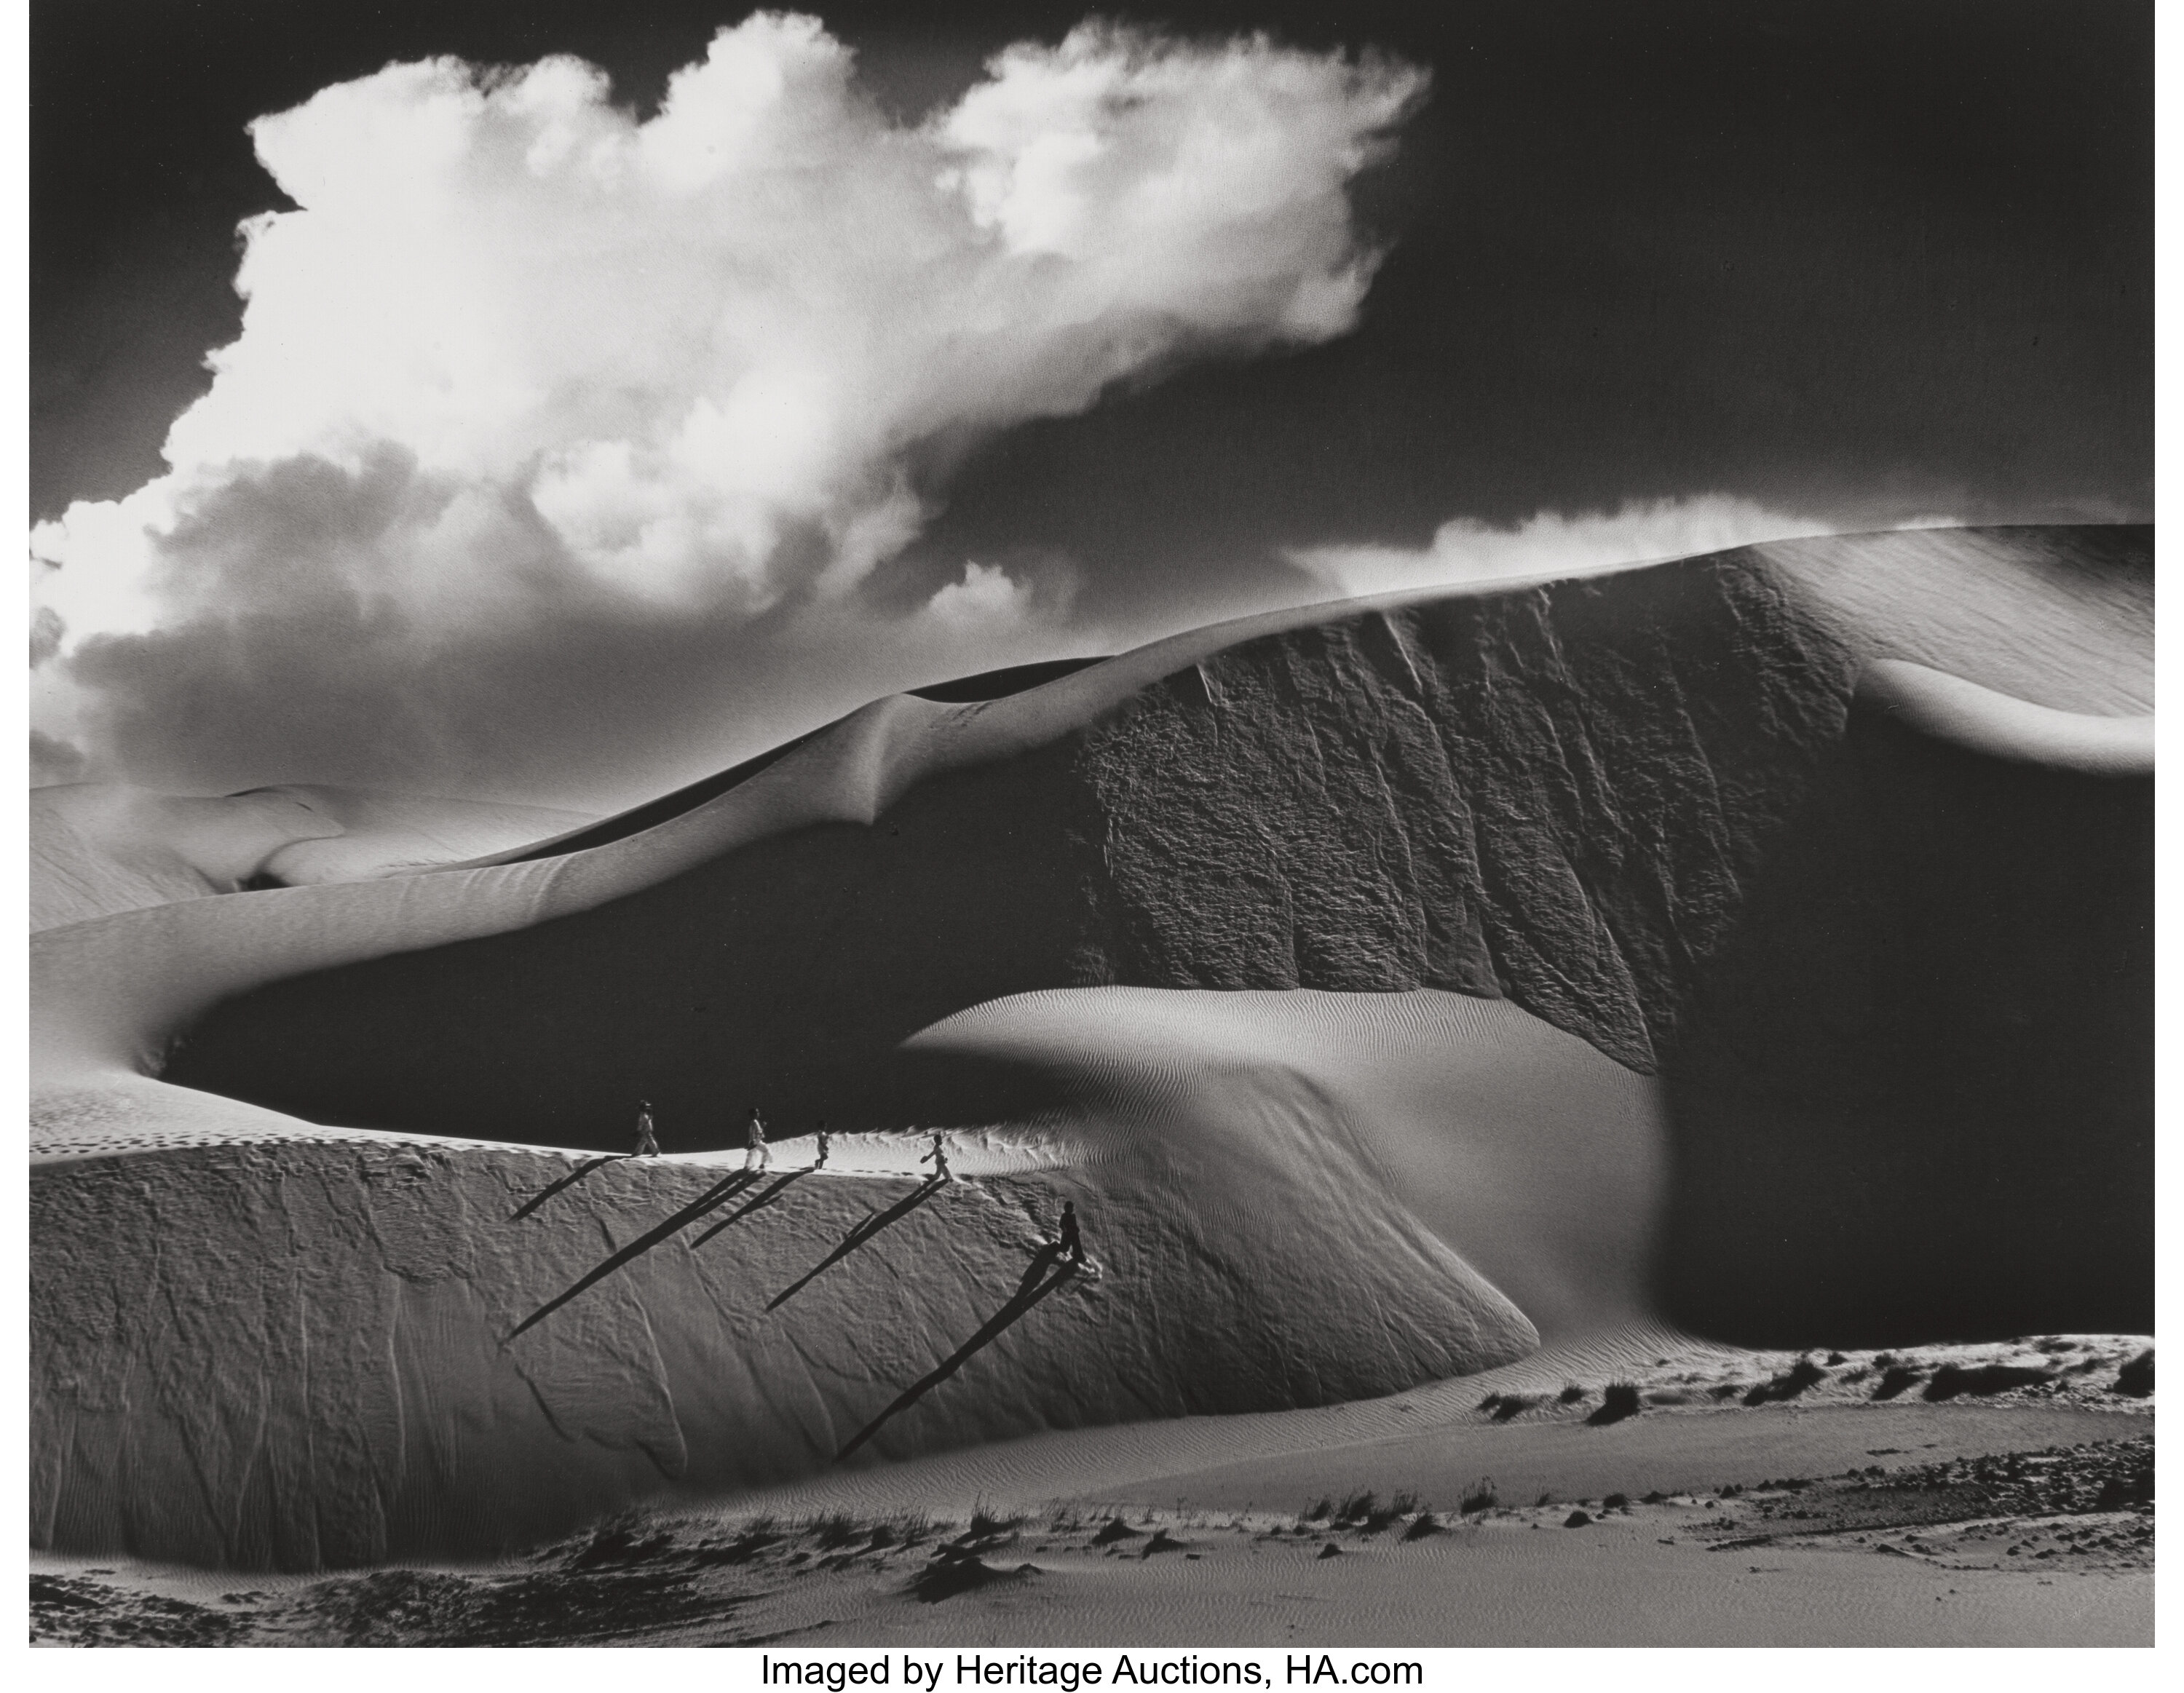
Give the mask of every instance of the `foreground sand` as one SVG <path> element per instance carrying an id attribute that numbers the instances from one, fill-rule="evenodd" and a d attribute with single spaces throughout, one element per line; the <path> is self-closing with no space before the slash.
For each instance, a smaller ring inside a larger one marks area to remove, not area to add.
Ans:
<path id="1" fill-rule="evenodd" d="M 980 1453 L 842 1479 L 760 1510 L 620 1518 L 522 1559 L 489 1568 L 398 1569 L 318 1581 L 249 1581 L 106 1561 L 39 1559 L 33 1579 L 33 1638 L 43 1643 L 764 1645 L 778 1656 L 802 1646 L 1527 1645 L 2131 1645 L 2153 1640 L 2152 1431 L 2142 1402 L 2098 1387 L 2130 1340 L 2059 1336 L 2020 1351 L 2076 1372 L 2075 1384 L 1986 1399 L 1641 1412 L 1602 1427 L 1579 1404 L 1528 1408 L 1529 1423 L 1479 1420 L 1407 1437 L 1171 1473 L 1105 1491 L 1034 1502 L 978 1486 L 994 1477 Z M 1153 1471 L 1177 1456 L 1166 1425 L 1139 1431 L 1134 1465 L 1107 1439 L 1085 1456 L 1094 1469 Z M 1046 1476 L 1077 1436 L 1053 1437 L 1019 1477 Z M 1873 1367 L 1846 1361 L 1830 1378 L 1843 1394 Z"/>

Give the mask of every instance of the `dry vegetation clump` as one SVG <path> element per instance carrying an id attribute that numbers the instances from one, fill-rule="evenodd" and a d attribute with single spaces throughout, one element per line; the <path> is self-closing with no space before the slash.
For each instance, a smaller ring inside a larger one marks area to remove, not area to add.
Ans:
<path id="1" fill-rule="evenodd" d="M 1970 1368 L 1947 1363 L 1936 1372 L 1921 1395 L 1927 1401 L 1940 1402 L 1964 1395 L 1989 1395 L 2022 1387 L 2047 1384 L 2056 1379 L 2054 1371 L 2037 1367 L 1992 1363 Z"/>
<path id="2" fill-rule="evenodd" d="M 1639 1391 L 1635 1384 L 1619 1383 L 1610 1384 L 1604 1389 L 1602 1406 L 1587 1418 L 1588 1424 L 1594 1426 L 1607 1426 L 1638 1414 L 1641 1408 Z"/>

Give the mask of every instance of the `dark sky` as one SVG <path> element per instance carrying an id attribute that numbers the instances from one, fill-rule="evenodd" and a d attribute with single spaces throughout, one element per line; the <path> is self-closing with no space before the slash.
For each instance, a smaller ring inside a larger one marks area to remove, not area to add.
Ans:
<path id="1" fill-rule="evenodd" d="M 1168 627 L 1249 604 L 1284 546 L 1374 539 L 1417 545 L 1453 515 L 1511 523 L 1539 509 L 1601 510 L 1626 500 L 1719 491 L 1856 526 L 1938 513 L 1974 521 L 2148 517 L 2152 501 L 2153 9 L 2131 0 L 1540 0 L 1469 5 L 1364 3 L 1114 6 L 1107 13 L 1195 32 L 1262 28 L 1304 47 L 1377 43 L 1433 70 L 1431 103 L 1404 128 L 1398 159 L 1359 186 L 1362 215 L 1393 247 L 1355 334 L 1303 353 L 1198 366 L 1078 417 L 1024 426 L 983 446 L 952 482 L 946 511 L 895 569 L 908 586 L 944 579 L 966 557 L 1057 551 L 1097 560 L 1084 608 Z M 392 60 L 445 53 L 511 64 L 571 52 L 607 68 L 621 98 L 644 109 L 740 6 L 668 0 L 36 0 L 31 14 L 31 515 L 128 492 L 155 471 L 165 426 L 203 387 L 203 353 L 236 335 L 235 224 L 281 199 L 253 158 L 244 124 Z M 823 4 L 810 8 L 862 53 L 866 79 L 906 114 L 961 92 L 989 53 L 1022 36 L 1057 39 L 1086 8 L 1020 0 L 1006 6 Z"/>

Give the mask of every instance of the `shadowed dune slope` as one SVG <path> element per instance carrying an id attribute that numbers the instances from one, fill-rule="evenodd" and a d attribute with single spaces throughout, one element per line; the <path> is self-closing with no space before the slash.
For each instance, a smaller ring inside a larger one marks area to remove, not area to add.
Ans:
<path id="1" fill-rule="evenodd" d="M 2144 1327 L 2145 945 L 2151 783 L 1944 742 L 1852 696 L 1876 663 L 1918 664 L 2052 712 L 2112 716 L 2144 709 L 2150 687 L 2150 532 L 2086 529 L 1947 532 L 1780 543 L 1609 576 L 1359 602 L 1201 631 L 989 704 L 881 701 L 698 807 L 591 851 L 369 884 L 260 894 L 81 925 L 47 954 L 52 1075 L 94 1072 L 101 1053 L 168 1054 L 166 1078 L 316 1120 L 581 1145 L 616 1145 L 638 1093 L 658 1101 L 669 1147 L 719 1145 L 754 1099 L 789 1129 L 898 1121 L 886 1056 L 909 1033 L 967 1006 L 1037 989 L 1105 985 L 1498 994 L 1623 1064 L 1669 1080 L 1674 1150 L 1667 1308 L 1738 1339 L 1780 1341 L 1781 1326 L 1960 1333 Z M 1822 1242 L 1858 1273 L 1814 1274 L 1805 1252 Z"/>

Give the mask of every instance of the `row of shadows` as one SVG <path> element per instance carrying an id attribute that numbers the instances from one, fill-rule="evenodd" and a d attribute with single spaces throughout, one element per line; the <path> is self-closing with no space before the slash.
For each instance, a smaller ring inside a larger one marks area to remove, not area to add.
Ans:
<path id="1" fill-rule="evenodd" d="M 1026 1273 L 1011 1296 L 947 1359 L 899 1395 L 836 1453 L 836 1462 L 844 1460 L 866 1444 L 889 1421 L 916 1402 L 1075 1276 L 1080 1266 L 1061 1259 L 1060 1245 L 1048 1242 L 1034 1253 Z M 723 1179 L 654 1228 L 614 1252 L 558 1295 L 526 1316 L 506 1338 L 511 1341 L 593 1287 L 682 1230 L 746 1195 L 763 1179 L 760 1172 L 739 1172 Z M 828 1270 L 934 1197 L 950 1178 L 936 1176 L 926 1179 L 887 1209 L 872 1212 L 855 1225 L 831 1252 L 768 1302 L 768 1312 L 778 1309 Z M 691 1242 L 693 1250 L 738 1222 L 775 1204 L 789 1186 L 813 1172 L 806 1169 L 788 1172 Z M 612 1155 L 588 1161 L 527 1200 L 509 1219 L 515 1222 L 532 1216 L 549 1200 L 627 1155 Z"/>

